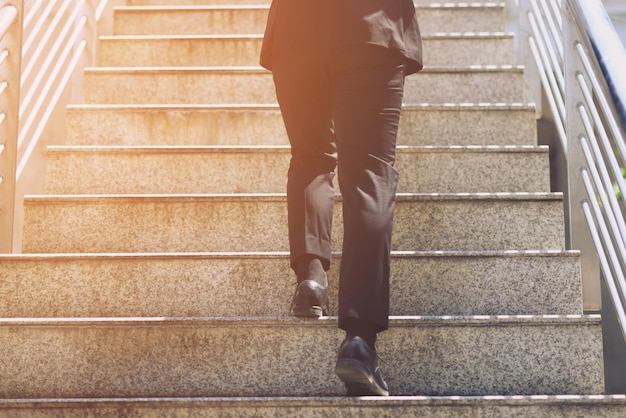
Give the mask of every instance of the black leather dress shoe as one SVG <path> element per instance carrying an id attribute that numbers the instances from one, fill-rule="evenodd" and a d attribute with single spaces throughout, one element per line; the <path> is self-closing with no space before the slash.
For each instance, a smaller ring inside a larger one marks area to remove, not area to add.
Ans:
<path id="1" fill-rule="evenodd" d="M 304 280 L 298 284 L 292 300 L 290 311 L 291 315 L 298 317 L 315 318 L 328 314 L 328 303 L 327 286 L 323 286 L 313 280 Z"/>
<path id="2" fill-rule="evenodd" d="M 387 385 L 383 378 L 378 365 L 378 357 L 376 351 L 370 347 L 362 338 L 356 336 L 346 338 L 342 343 L 339 349 L 338 358 L 335 369 L 337 376 L 344 382 L 348 396 L 388 396 L 389 394 Z"/>

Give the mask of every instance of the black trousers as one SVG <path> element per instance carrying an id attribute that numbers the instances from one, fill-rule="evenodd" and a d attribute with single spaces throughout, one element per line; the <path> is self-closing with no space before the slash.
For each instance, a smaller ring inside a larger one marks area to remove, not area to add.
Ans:
<path id="1" fill-rule="evenodd" d="M 339 286 L 339 327 L 345 329 L 345 318 L 355 318 L 369 323 L 379 332 L 388 328 L 390 255 L 394 203 L 398 174 L 393 167 L 396 156 L 396 143 L 404 86 L 404 57 L 397 51 L 374 45 L 339 47 L 330 39 L 316 47 L 281 55 L 279 51 L 274 54 L 273 73 L 277 96 L 290 142 L 292 156 L 288 173 L 287 195 L 290 250 L 292 269 L 302 254 L 312 254 L 321 258 L 325 268 L 329 268 L 331 256 L 331 225 L 335 194 L 333 180 L 336 167 L 342 202 L 344 231 Z"/>

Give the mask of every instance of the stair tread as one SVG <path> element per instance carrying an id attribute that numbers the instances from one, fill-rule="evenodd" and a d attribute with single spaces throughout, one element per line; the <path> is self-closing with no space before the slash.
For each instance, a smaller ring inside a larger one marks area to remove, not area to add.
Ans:
<path id="1" fill-rule="evenodd" d="M 334 375 L 335 350 L 343 337 L 335 318 L 324 318 L 316 321 L 295 319 L 114 318 L 24 319 L 0 320 L 1 337 L 13 343 L 3 353 L 0 362 L 6 374 L 0 385 L 4 397 L 217 396 L 325 396 L 345 393 L 341 383 Z M 388 332 L 380 336 L 376 347 L 385 361 L 384 372 L 393 394 L 461 395 L 514 394 L 579 394 L 600 393 L 602 389 L 601 348 L 596 342 L 602 329 L 599 316 L 577 315 L 571 317 L 481 318 L 392 318 Z M 310 384 L 301 385 L 303 374 L 310 377 Z M 27 346 L 29 356 L 20 354 Z"/>
<path id="2" fill-rule="evenodd" d="M 0 298 L 11 298 L 13 306 L 0 305 L 0 317 L 43 317 L 196 316 L 208 317 L 245 315 L 286 317 L 293 290 L 294 275 L 289 268 L 289 252 L 262 252 L 173 253 L 108 253 L 24 254 L 0 257 Z M 565 314 L 582 312 L 580 285 L 579 253 L 574 251 L 391 251 L 390 298 L 392 315 L 428 315 Z M 330 313 L 337 313 L 338 278 L 341 262 L 341 252 L 333 253 L 329 277 Z M 271 277 L 274 284 L 258 279 Z M 549 287 L 550 292 L 536 292 Z"/>
<path id="3" fill-rule="evenodd" d="M 114 10 L 114 34 L 170 33 L 205 33 L 208 26 L 210 31 L 218 33 L 263 33 L 267 19 L 268 4 L 180 4 L 170 5 L 116 6 Z M 506 3 L 446 3 L 416 4 L 416 9 L 422 33 L 437 32 L 444 23 L 453 31 L 482 31 L 491 29 L 504 30 L 506 19 L 505 13 Z"/>
<path id="4" fill-rule="evenodd" d="M 174 144 L 205 145 L 209 144 L 254 145 L 264 144 L 287 145 L 288 141 L 278 104 L 158 104 L 139 104 L 89 104 L 69 106 L 67 110 L 69 134 L 68 143 L 89 145 L 140 144 L 148 145 L 155 144 L 167 145 Z M 419 103 L 403 105 L 398 141 L 399 145 L 536 145 L 537 115 L 534 105 L 526 103 L 447 103 L 439 104 Z M 454 118 L 456 123 L 449 123 L 449 118 Z"/>
<path id="5" fill-rule="evenodd" d="M 98 64 L 103 67 L 125 67 L 134 66 L 141 67 L 247 65 L 258 65 L 263 34 L 186 34 L 178 35 L 173 33 L 160 35 L 122 35 L 101 37 Z M 431 66 L 453 66 L 477 64 L 511 64 L 515 62 L 513 34 L 501 32 L 452 32 L 450 33 L 436 33 L 423 36 L 424 62 Z"/>
<path id="6" fill-rule="evenodd" d="M 286 194 L 282 193 L 250 194 L 236 194 L 72 195 L 32 195 L 25 198 L 23 251 L 28 252 L 218 251 L 285 250 L 287 246 Z M 535 249 L 562 249 L 563 245 L 562 193 L 454 193 L 450 194 L 428 193 L 421 194 L 401 193 L 396 198 L 395 232 L 391 240 L 394 250 Z M 333 249 L 341 248 L 341 199 L 337 199 L 333 213 Z"/>
<path id="7" fill-rule="evenodd" d="M 93 68 L 85 70 L 85 100 L 90 103 L 256 103 L 264 104 L 276 102 L 276 95 L 271 73 L 261 67 L 245 66 L 233 67 L 123 67 Z M 404 99 L 404 103 L 417 102 L 445 103 L 456 102 L 526 102 L 526 91 L 523 78 L 523 68 L 515 66 L 486 66 L 444 67 L 431 67 L 421 72 L 419 77 L 411 76 L 406 78 Z M 169 85 L 170 89 L 161 89 L 165 85 Z"/>
<path id="8" fill-rule="evenodd" d="M 288 170 L 290 154 L 290 146 L 208 146 L 54 146 L 48 147 L 48 163 L 45 192 L 57 194 L 72 193 L 218 193 L 276 192 L 285 190 L 285 177 Z M 550 191 L 548 147 L 542 146 L 531 147 L 515 146 L 401 146 L 397 147 L 395 168 L 402 174 L 397 187 L 397 192 L 501 192 Z"/>

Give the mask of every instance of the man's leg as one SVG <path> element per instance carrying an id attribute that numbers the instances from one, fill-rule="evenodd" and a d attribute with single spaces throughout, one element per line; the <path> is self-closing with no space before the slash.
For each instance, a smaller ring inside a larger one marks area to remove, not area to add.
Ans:
<path id="1" fill-rule="evenodd" d="M 388 328 L 389 304 L 389 276 L 392 223 L 398 174 L 394 168 L 396 143 L 404 86 L 404 61 L 399 53 L 378 46 L 366 46 L 344 51 L 339 58 L 334 88 L 334 113 L 338 154 L 338 169 L 343 208 L 344 234 L 339 290 L 339 327 L 346 331 L 346 337 L 340 346 L 335 371 L 345 385 L 349 396 L 388 395 L 388 388 L 379 368 L 375 345 L 377 333 Z"/>
<path id="2" fill-rule="evenodd" d="M 404 61 L 399 52 L 380 47 L 370 45 L 345 52 L 341 60 L 334 90 L 334 111 L 338 157 L 338 173 L 343 205 L 344 235 L 339 295 L 339 326 L 346 331 L 356 323 L 368 326 L 375 333 L 387 329 L 389 310 L 389 270 L 393 213 L 398 174 L 394 168 L 396 143 L 404 86 Z"/>
<path id="3" fill-rule="evenodd" d="M 326 273 L 330 265 L 331 251 L 331 229 L 335 194 L 333 182 L 336 159 L 332 118 L 330 79 L 322 59 L 314 60 L 311 54 L 296 54 L 283 61 L 276 62 L 273 70 L 277 95 L 290 142 L 292 156 L 288 173 L 287 196 L 290 251 L 290 263 L 297 276 L 299 285 L 291 307 L 292 314 L 296 316 L 319 316 L 327 310 Z"/>

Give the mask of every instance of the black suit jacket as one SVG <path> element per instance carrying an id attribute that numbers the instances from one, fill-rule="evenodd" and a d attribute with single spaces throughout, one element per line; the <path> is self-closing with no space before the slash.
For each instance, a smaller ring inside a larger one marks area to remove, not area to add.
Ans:
<path id="1" fill-rule="evenodd" d="M 294 51 L 301 51 L 329 44 L 320 41 L 320 37 L 329 36 L 336 36 L 341 46 L 372 44 L 399 50 L 407 58 L 407 75 L 422 70 L 422 43 L 413 0 L 273 0 L 271 5 L 261 53 L 261 65 L 271 70 L 273 57 L 277 54 L 289 54 Z"/>

